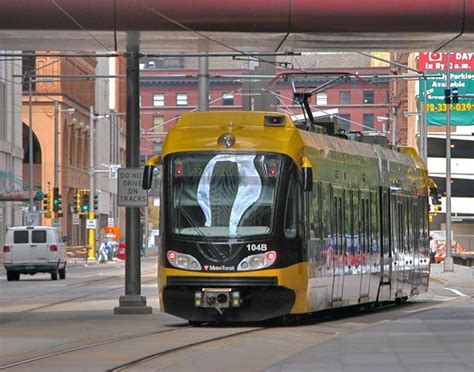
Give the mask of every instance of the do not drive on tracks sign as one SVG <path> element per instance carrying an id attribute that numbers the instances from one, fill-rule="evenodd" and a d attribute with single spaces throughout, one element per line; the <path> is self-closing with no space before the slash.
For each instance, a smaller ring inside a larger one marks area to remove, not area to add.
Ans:
<path id="1" fill-rule="evenodd" d="M 118 205 L 128 207 L 138 207 L 147 206 L 148 202 L 148 196 L 147 191 L 142 188 L 143 168 L 120 168 L 118 171 Z"/>

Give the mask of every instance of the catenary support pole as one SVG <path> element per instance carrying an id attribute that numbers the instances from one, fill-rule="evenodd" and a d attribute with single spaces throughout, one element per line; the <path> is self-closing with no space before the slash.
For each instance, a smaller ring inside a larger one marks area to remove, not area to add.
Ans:
<path id="1" fill-rule="evenodd" d="M 451 117 L 450 113 L 451 107 L 451 103 L 448 103 L 446 109 L 446 255 L 444 263 L 444 271 L 454 271 L 454 266 L 453 259 L 451 253 Z M 450 53 L 448 52 L 446 56 L 447 61 L 446 64 L 446 89 L 451 89 L 450 68 Z M 450 98 L 452 97 L 450 93 Z"/>
<path id="2" fill-rule="evenodd" d="M 28 78 L 29 100 L 29 183 L 30 181 L 29 190 L 29 207 L 30 219 L 34 211 L 33 204 L 34 181 L 33 176 L 33 155 L 34 151 L 33 146 L 33 125 L 32 102 L 32 88 L 33 80 L 32 82 L 31 71 Z"/>
<path id="3" fill-rule="evenodd" d="M 94 212 L 94 151 L 94 107 L 90 105 L 89 116 L 89 210 L 88 219 L 92 220 L 95 219 Z M 95 261 L 95 229 L 88 229 L 88 244 L 89 248 L 88 253 L 88 261 Z"/>
<path id="4" fill-rule="evenodd" d="M 423 77 L 422 91 L 420 95 L 421 107 L 420 130 L 420 154 L 426 165 L 427 163 L 427 111 L 426 113 L 427 99 L 426 93 L 427 87 L 427 79 L 425 75 Z"/>
<path id="5" fill-rule="evenodd" d="M 209 108 L 209 56 L 200 56 L 198 62 L 198 70 L 199 68 L 198 77 L 198 101 L 199 99 L 198 110 L 201 111 L 207 111 Z"/>
<path id="6" fill-rule="evenodd" d="M 152 314 L 152 308 L 146 305 L 146 297 L 141 295 L 141 265 L 140 248 L 142 244 L 142 238 L 140 222 L 140 212 L 138 207 L 126 207 L 126 252 L 125 275 L 125 295 L 120 297 L 119 302 L 119 306 L 114 308 L 114 314 Z M 140 166 L 140 130 L 139 125 L 140 121 L 139 100 L 139 33 L 135 32 L 131 32 L 127 34 L 126 97 L 126 164 L 127 168 L 136 168 Z"/>

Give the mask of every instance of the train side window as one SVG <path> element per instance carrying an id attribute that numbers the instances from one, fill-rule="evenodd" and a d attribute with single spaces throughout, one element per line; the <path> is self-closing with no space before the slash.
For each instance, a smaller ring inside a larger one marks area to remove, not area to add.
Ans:
<path id="1" fill-rule="evenodd" d="M 297 236 L 299 219 L 298 218 L 299 192 L 297 187 L 297 183 L 294 178 L 292 178 L 289 185 L 286 205 L 285 222 L 285 238 L 294 238 Z"/>
<path id="2" fill-rule="evenodd" d="M 332 234 L 330 220 L 331 222 L 331 215 L 330 211 L 331 205 L 331 201 L 330 184 L 322 182 L 320 186 L 321 186 L 321 199 L 320 197 L 321 203 L 321 228 L 323 237 L 326 238 Z"/>
<path id="3" fill-rule="evenodd" d="M 309 216 L 310 222 L 310 237 L 313 239 L 317 239 L 321 238 L 322 231 L 321 226 L 321 219 L 320 215 L 321 211 L 321 207 L 320 202 L 321 204 L 320 193 L 320 185 L 318 181 L 313 184 L 313 189 L 311 195 L 312 198 Z"/>
<path id="4" fill-rule="evenodd" d="M 359 190 L 354 190 L 353 192 L 352 205 L 352 214 L 353 218 L 352 220 L 353 226 L 353 230 L 354 238 L 352 250 L 352 255 L 355 255 L 359 253 L 361 240 L 360 237 L 360 224 L 359 207 L 360 209 L 359 200 Z"/>

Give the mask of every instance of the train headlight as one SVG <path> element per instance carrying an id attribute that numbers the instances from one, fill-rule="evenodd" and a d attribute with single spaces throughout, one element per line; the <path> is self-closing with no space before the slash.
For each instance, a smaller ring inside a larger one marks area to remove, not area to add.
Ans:
<path id="1" fill-rule="evenodd" d="M 168 251 L 167 256 L 168 262 L 173 266 L 182 269 L 198 271 L 202 269 L 200 264 L 197 259 L 190 255 L 180 253 L 173 251 Z"/>
<path id="2" fill-rule="evenodd" d="M 237 271 L 244 271 L 257 270 L 269 267 L 276 261 L 277 255 L 275 251 L 270 251 L 265 253 L 253 255 L 247 257 L 240 262 L 237 268 Z"/>
<path id="3" fill-rule="evenodd" d="M 234 145 L 236 140 L 233 134 L 229 133 L 225 133 L 218 138 L 218 143 L 221 147 L 225 148 L 229 148 L 233 146 Z"/>

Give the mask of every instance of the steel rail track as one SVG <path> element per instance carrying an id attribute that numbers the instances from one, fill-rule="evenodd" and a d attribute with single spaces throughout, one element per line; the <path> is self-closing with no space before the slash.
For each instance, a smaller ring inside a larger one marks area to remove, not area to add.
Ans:
<path id="1" fill-rule="evenodd" d="M 71 298 L 70 298 L 47 304 L 22 310 L 6 316 L 0 317 L 0 324 L 6 323 L 21 317 L 28 313 L 47 308 L 52 307 L 66 303 L 75 301 L 90 297 L 95 295 L 113 291 L 118 289 L 123 288 L 123 285 L 103 290 Z M 75 289 L 87 286 L 94 282 L 103 282 L 123 278 L 123 275 L 116 275 L 118 276 L 109 277 L 78 283 L 74 286 L 69 287 L 53 292 L 46 293 L 50 294 L 64 291 L 65 290 Z M 156 282 L 156 278 L 148 280 L 142 282 L 145 283 Z M 150 271 L 148 272 L 144 272 L 143 274 L 153 273 L 156 271 Z"/>
<path id="2" fill-rule="evenodd" d="M 26 364 L 60 355 L 67 354 L 73 352 L 95 347 L 109 344 L 119 342 L 126 341 L 138 338 L 150 336 L 163 333 L 167 333 L 176 331 L 185 328 L 189 328 L 192 326 L 187 326 L 183 327 L 150 332 L 126 336 L 113 338 L 84 345 L 45 354 L 10 363 L 4 365 L 0 365 L 0 370 L 4 370 Z"/>
<path id="3" fill-rule="evenodd" d="M 107 372 L 111 372 L 122 371 L 128 368 L 136 366 L 164 356 L 184 350 L 190 349 L 194 347 L 218 341 L 248 334 L 258 332 L 269 328 L 263 327 L 257 329 L 242 331 L 227 335 L 215 337 L 208 339 L 180 346 L 159 352 L 148 355 L 128 362 L 106 370 Z"/>

